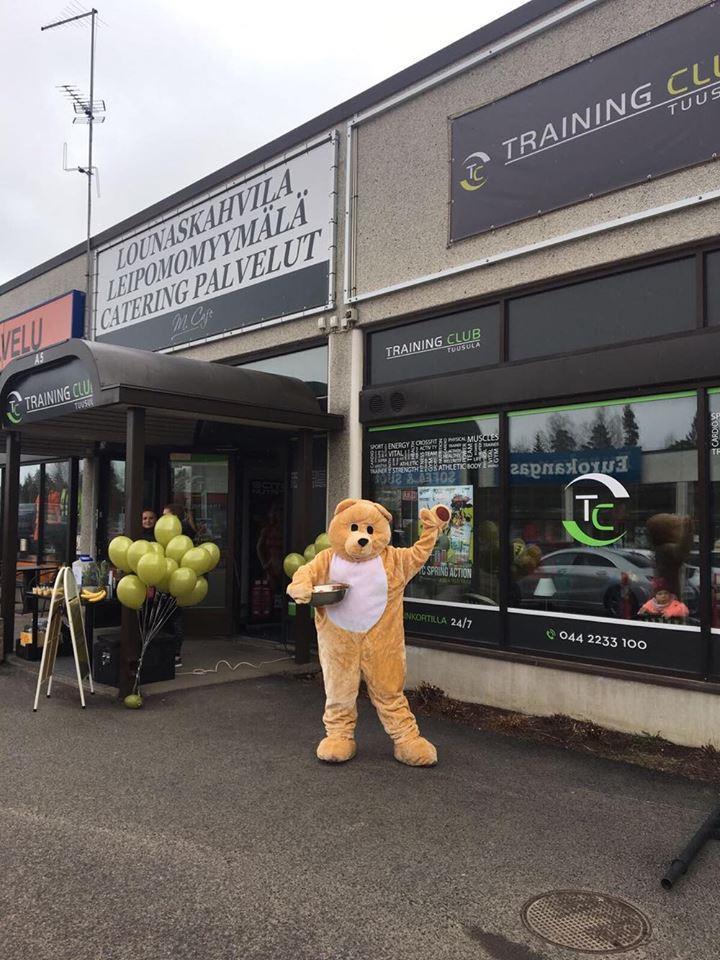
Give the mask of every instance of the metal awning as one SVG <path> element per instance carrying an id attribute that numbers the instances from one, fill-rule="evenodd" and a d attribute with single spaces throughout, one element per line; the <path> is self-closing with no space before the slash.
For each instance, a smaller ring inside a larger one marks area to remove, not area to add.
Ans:
<path id="1" fill-rule="evenodd" d="M 342 428 L 343 417 L 323 412 L 309 388 L 301 380 L 237 367 L 77 339 L 63 342 L 34 355 L 12 361 L 0 377 L 0 409 L 4 431 L 17 431 L 23 435 L 23 452 L 78 454 L 94 441 L 125 442 L 127 409 L 144 408 L 146 419 L 146 440 L 148 444 L 191 444 L 197 421 L 226 422 L 283 431 L 336 431 Z"/>

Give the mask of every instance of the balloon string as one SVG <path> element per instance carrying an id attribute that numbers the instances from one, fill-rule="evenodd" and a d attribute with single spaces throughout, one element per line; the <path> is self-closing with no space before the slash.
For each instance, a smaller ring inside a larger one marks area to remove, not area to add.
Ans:
<path id="1" fill-rule="evenodd" d="M 133 693 L 138 694 L 140 690 L 140 678 L 145 655 L 153 639 L 157 636 L 176 610 L 177 606 L 177 599 L 168 594 L 157 593 L 143 605 L 142 611 L 138 611 L 142 644 Z"/>

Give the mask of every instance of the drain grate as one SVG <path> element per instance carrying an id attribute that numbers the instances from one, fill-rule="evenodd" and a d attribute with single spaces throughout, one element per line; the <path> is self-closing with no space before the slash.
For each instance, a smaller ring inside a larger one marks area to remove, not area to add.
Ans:
<path id="1" fill-rule="evenodd" d="M 529 930 L 552 944 L 583 952 L 602 953 L 613 953 L 629 950 L 646 941 L 650 934 L 650 924 L 646 917 L 631 905 L 621 900 L 604 895 L 580 891 L 554 891 L 534 898 L 523 906 L 522 919 Z"/>

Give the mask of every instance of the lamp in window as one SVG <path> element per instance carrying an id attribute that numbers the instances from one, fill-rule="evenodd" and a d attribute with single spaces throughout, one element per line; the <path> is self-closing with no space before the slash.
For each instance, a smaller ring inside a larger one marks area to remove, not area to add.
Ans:
<path id="1" fill-rule="evenodd" d="M 549 609 L 550 600 L 555 596 L 556 590 L 553 579 L 549 577 L 541 577 L 538 581 L 534 593 L 535 597 L 545 600 L 545 608 Z"/>

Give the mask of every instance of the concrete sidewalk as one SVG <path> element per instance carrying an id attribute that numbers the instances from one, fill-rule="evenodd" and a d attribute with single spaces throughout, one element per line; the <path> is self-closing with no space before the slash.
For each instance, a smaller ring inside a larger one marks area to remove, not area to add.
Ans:
<path id="1" fill-rule="evenodd" d="M 1 825 L 0 956 L 5 960 L 352 960 L 546 960 L 583 955 L 549 945 L 522 926 L 521 907 L 532 896 L 558 889 L 590 890 L 626 899 L 649 917 L 653 935 L 644 946 L 619 956 L 657 960 L 716 960 L 720 941 L 720 846 L 711 845 L 688 877 L 668 894 L 658 884 L 665 867 L 717 800 L 712 789 L 625 765 L 483 733 L 436 719 L 423 722 L 423 732 L 437 744 L 441 763 L 432 770 L 399 766 L 368 702 L 362 701 L 356 760 L 338 767 L 319 764 L 312 751 L 321 734 L 322 688 L 317 682 L 277 676 L 149 697 L 142 711 L 129 711 L 108 700 L 94 700 L 84 712 L 68 687 L 31 713 L 32 678 L 3 666 L 0 670 Z"/>

